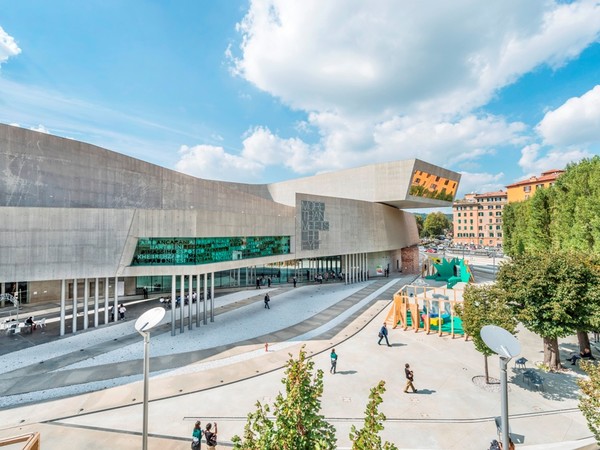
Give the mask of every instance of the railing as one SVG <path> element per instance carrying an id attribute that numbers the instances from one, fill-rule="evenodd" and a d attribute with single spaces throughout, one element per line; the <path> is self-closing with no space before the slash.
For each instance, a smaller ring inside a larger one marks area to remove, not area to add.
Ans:
<path id="1" fill-rule="evenodd" d="M 40 432 L 35 432 L 27 434 L 8 438 L 0 438 L 0 447 L 10 446 L 15 444 L 24 443 L 25 445 L 22 450 L 41 450 L 40 436 Z"/>

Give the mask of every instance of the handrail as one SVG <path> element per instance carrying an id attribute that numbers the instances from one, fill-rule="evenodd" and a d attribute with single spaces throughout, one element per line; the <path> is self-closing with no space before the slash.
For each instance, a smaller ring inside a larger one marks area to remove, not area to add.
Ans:
<path id="1" fill-rule="evenodd" d="M 39 432 L 35 432 L 28 434 L 6 438 L 0 438 L 0 447 L 3 447 L 20 443 L 25 441 L 25 445 L 22 450 L 41 450 L 41 441 Z"/>

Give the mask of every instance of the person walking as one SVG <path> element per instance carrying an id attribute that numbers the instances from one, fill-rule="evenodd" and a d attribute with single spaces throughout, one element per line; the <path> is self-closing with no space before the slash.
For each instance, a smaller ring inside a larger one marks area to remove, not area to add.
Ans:
<path id="1" fill-rule="evenodd" d="M 267 280 L 268 288 L 272 287 L 271 286 L 271 277 L 269 277 L 271 276 L 267 277 Z"/>
<path id="2" fill-rule="evenodd" d="M 125 314 L 126 310 L 125 306 L 121 303 L 119 306 L 118 310 L 119 316 L 119 320 L 125 320 Z"/>
<path id="3" fill-rule="evenodd" d="M 379 338 L 378 345 L 380 345 L 383 338 L 384 340 L 384 337 L 387 344 L 388 347 L 392 347 L 391 346 L 388 339 L 388 332 L 386 323 L 384 322 L 379 332 Z"/>
<path id="4" fill-rule="evenodd" d="M 214 426 L 214 432 L 212 429 L 212 424 L 210 423 L 207 424 L 204 433 L 208 449 L 216 449 L 217 441 L 217 424 L 215 421 Z"/>
<path id="5" fill-rule="evenodd" d="M 256 289 L 261 289 L 260 285 L 261 283 L 260 277 L 259 279 L 257 276 L 256 281 Z"/>
<path id="6" fill-rule="evenodd" d="M 405 367 L 406 384 L 405 386 L 404 393 L 408 393 L 408 389 L 411 388 L 413 393 L 416 393 L 417 391 L 413 384 L 414 376 L 414 374 L 410 367 L 408 363 L 407 364 L 406 362 Z"/>
<path id="7" fill-rule="evenodd" d="M 192 450 L 200 450 L 201 448 L 201 443 L 202 433 L 201 422 L 198 420 L 195 424 L 192 435 L 192 442 L 191 446 Z"/>
<path id="8" fill-rule="evenodd" d="M 297 280 L 295 276 L 293 278 L 293 287 L 296 288 L 297 282 Z"/>
<path id="9" fill-rule="evenodd" d="M 336 372 L 336 368 L 338 356 L 335 351 L 335 349 L 332 349 L 330 356 L 331 364 L 330 373 L 335 374 Z"/>
<path id="10" fill-rule="evenodd" d="M 270 309 L 269 303 L 270 301 L 270 297 L 268 292 L 267 292 L 264 298 L 264 304 L 266 309 Z"/>

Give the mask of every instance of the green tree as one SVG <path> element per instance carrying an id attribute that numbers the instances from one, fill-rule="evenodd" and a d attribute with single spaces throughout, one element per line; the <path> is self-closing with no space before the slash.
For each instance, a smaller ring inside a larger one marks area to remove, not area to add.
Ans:
<path id="1" fill-rule="evenodd" d="M 567 168 L 565 173 L 560 176 L 553 187 L 554 205 L 551 232 L 556 247 L 593 252 L 600 255 L 600 157 L 596 156 L 590 159 L 584 159 L 576 164 L 570 164 Z"/>
<path id="2" fill-rule="evenodd" d="M 480 286 L 472 285 L 468 285 L 464 292 L 462 304 L 456 304 L 457 313 L 461 319 L 463 328 L 466 334 L 471 337 L 476 350 L 484 355 L 484 367 L 486 383 L 489 383 L 488 357 L 495 354 L 483 341 L 480 335 L 481 329 L 486 325 L 495 325 L 503 328 L 511 333 L 515 332 L 517 321 L 512 312 L 510 307 L 506 302 L 504 292 L 493 285 Z"/>
<path id="3" fill-rule="evenodd" d="M 440 212 L 435 212 L 427 215 L 424 222 L 423 229 L 423 235 L 431 237 L 441 235 L 445 233 L 445 231 L 451 228 L 451 224 L 447 217 L 444 213 Z"/>
<path id="4" fill-rule="evenodd" d="M 589 378 L 578 380 L 578 384 L 580 388 L 579 407 L 587 421 L 589 429 L 593 434 L 600 446 L 600 366 L 587 361 L 581 361 L 580 366 L 587 374 Z"/>
<path id="5" fill-rule="evenodd" d="M 384 428 L 383 423 L 386 419 L 386 416 L 378 410 L 378 406 L 382 403 L 382 396 L 385 391 L 385 381 L 380 381 L 377 386 L 371 389 L 369 397 L 369 401 L 365 410 L 365 418 L 363 428 L 359 430 L 353 425 L 349 436 L 352 443 L 352 450 L 398 450 L 395 445 L 386 441 L 383 445 L 379 434 Z"/>
<path id="6" fill-rule="evenodd" d="M 537 254 L 527 253 L 516 256 L 509 262 L 502 265 L 498 273 L 496 284 L 504 293 L 507 303 L 512 307 L 514 316 L 523 323 L 526 328 L 542 337 L 544 345 L 544 363 L 553 371 L 561 368 L 558 346 L 558 339 L 569 335 L 596 322 L 600 303 L 600 279 L 597 266 L 586 254 L 567 252 L 542 252 Z"/>
<path id="7" fill-rule="evenodd" d="M 323 371 L 319 370 L 313 376 L 314 362 L 306 358 L 306 353 L 303 346 L 296 360 L 291 355 L 286 365 L 285 378 L 281 380 L 285 387 L 285 396 L 279 392 L 272 407 L 274 419 L 269 418 L 270 407 L 257 402 L 256 411 L 249 414 L 242 438 L 238 436 L 233 436 L 234 449 L 247 450 L 324 450 L 336 448 L 335 428 L 326 421 L 319 413 L 321 409 L 321 397 L 323 393 Z"/>

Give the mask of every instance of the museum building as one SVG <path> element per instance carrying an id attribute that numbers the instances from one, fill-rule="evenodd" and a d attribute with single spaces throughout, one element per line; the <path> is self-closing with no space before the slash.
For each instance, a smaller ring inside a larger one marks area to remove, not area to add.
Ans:
<path id="1" fill-rule="evenodd" d="M 208 300 L 209 314 L 212 321 L 214 288 L 253 286 L 264 283 L 312 282 L 330 276 L 349 284 L 394 271 L 418 273 L 418 235 L 415 217 L 402 209 L 451 207 L 461 178 L 458 173 L 415 159 L 376 164 L 275 183 L 257 185 L 200 179 L 85 143 L 0 123 L 0 308 L 12 299 L 24 303 L 59 301 L 61 305 L 61 334 L 65 333 L 66 304 L 85 315 L 84 328 L 108 322 L 108 302 L 116 307 L 120 297 L 146 293 L 175 296 L 196 292 Z M 95 313 L 88 324 L 89 305 Z"/>

